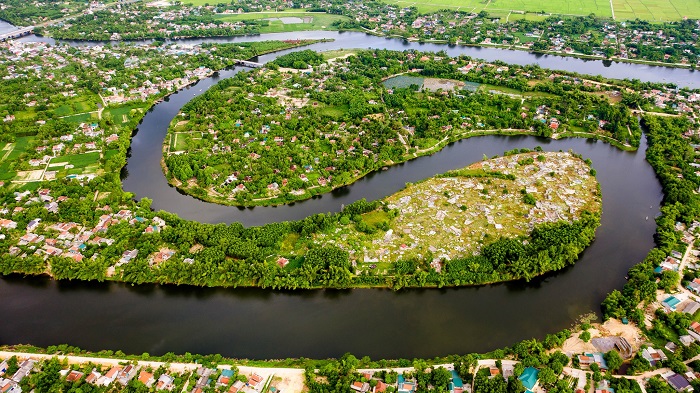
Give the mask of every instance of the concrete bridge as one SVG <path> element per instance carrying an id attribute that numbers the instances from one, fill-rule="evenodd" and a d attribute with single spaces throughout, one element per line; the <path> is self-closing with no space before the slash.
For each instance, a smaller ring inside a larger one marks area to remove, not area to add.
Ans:
<path id="1" fill-rule="evenodd" d="M 28 27 L 18 28 L 18 29 L 2 34 L 0 34 L 0 41 L 5 41 L 9 39 L 19 38 L 20 37 L 32 34 L 35 27 L 34 26 L 30 26 Z"/>
<path id="2" fill-rule="evenodd" d="M 236 65 L 240 65 L 248 67 L 257 68 L 262 67 L 265 65 L 261 63 L 260 63 L 243 60 L 240 60 L 236 59 L 235 62 Z"/>

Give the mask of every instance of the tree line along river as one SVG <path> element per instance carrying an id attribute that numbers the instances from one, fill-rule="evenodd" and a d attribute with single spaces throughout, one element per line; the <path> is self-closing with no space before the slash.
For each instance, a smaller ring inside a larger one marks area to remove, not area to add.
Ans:
<path id="1" fill-rule="evenodd" d="M 608 292 L 623 285 L 627 269 L 642 260 L 653 244 L 654 222 L 662 196 L 659 183 L 644 157 L 645 139 L 637 152 L 624 152 L 602 142 L 581 139 L 549 140 L 532 137 L 481 136 L 451 144 L 440 152 L 374 173 L 351 185 L 318 198 L 286 206 L 247 209 L 210 204 L 179 193 L 167 183 L 160 166 L 162 142 L 169 123 L 183 105 L 220 80 L 240 71 L 236 69 L 223 71 L 173 95 L 150 110 L 137 129 L 123 176 L 124 190 L 153 199 L 153 208 L 174 212 L 184 218 L 206 222 L 241 222 L 245 225 L 258 225 L 274 221 L 299 219 L 315 213 L 340 211 L 341 207 L 363 197 L 372 200 L 392 194 L 405 185 L 448 170 L 455 169 L 514 148 L 532 148 L 538 145 L 549 151 L 570 150 L 592 160 L 603 193 L 603 214 L 596 241 L 585 251 L 575 266 L 525 283 L 519 282 L 470 288 L 390 291 L 386 290 L 328 290 L 291 292 L 254 289 L 219 289 L 152 285 L 134 286 L 112 283 L 57 282 L 44 278 L 6 277 L 0 280 L 0 311 L 9 321 L 0 325 L 0 343 L 29 343 L 42 346 L 65 343 L 92 350 L 119 349 L 129 353 L 218 353 L 234 357 L 264 358 L 341 356 L 345 351 L 374 358 L 421 357 L 492 350 L 526 338 L 539 337 L 569 326 L 579 314 L 599 311 L 599 304 Z M 332 38 L 336 40 L 310 46 L 316 50 L 363 47 L 439 51 L 519 64 L 537 63 L 544 67 L 620 78 L 632 76 L 645 81 L 672 82 L 691 87 L 700 87 L 700 75 L 691 71 L 629 64 L 613 64 L 606 68 L 603 63 L 496 49 L 483 49 L 412 43 L 355 33 L 309 32 L 206 40 L 218 42 L 273 39 Z M 280 53 L 258 57 L 259 62 L 269 61 Z M 187 40 L 194 44 L 205 40 Z"/>

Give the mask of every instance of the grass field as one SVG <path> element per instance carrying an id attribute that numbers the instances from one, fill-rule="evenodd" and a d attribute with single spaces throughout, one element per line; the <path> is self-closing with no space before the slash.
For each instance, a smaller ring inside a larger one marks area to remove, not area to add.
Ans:
<path id="1" fill-rule="evenodd" d="M 260 33 L 292 32 L 297 31 L 330 29 L 333 22 L 339 20 L 347 20 L 348 18 L 344 16 L 321 13 L 293 12 L 284 11 L 284 12 L 246 13 L 247 14 L 218 15 L 217 18 L 225 21 L 232 22 L 246 20 L 259 20 L 273 18 L 299 18 L 303 19 L 305 23 L 284 23 L 278 20 L 271 20 L 268 26 L 260 27 Z"/>
<path id="2" fill-rule="evenodd" d="M 63 118 L 64 121 L 74 123 L 80 123 L 87 122 L 93 120 L 97 120 L 97 113 L 83 113 L 85 114 L 81 114 L 70 116 Z"/>
<path id="3" fill-rule="evenodd" d="M 26 152 L 29 144 L 36 137 L 30 136 L 26 137 L 17 137 L 15 141 L 12 146 L 12 151 L 5 158 L 6 161 L 12 161 L 17 160 L 22 153 Z"/>
<path id="4" fill-rule="evenodd" d="M 93 165 L 97 164 L 100 158 L 100 152 L 94 152 L 92 153 L 81 154 L 71 155 L 66 155 L 54 158 L 51 163 L 52 165 L 56 163 L 62 162 L 66 162 L 73 165 L 76 168 L 84 168 Z"/>
<path id="5" fill-rule="evenodd" d="M 30 143 L 34 139 L 33 135 L 28 137 L 17 137 L 14 143 L 0 144 L 0 163 L 0 180 L 6 181 L 14 179 L 17 173 L 11 169 L 12 164 L 17 161 L 21 154 L 26 152 Z"/>
<path id="6" fill-rule="evenodd" d="M 348 56 L 349 55 L 357 53 L 359 51 L 356 49 L 340 49 L 336 50 L 332 50 L 321 52 L 321 53 L 326 61 L 330 59 L 331 59 Z"/>
<path id="7" fill-rule="evenodd" d="M 123 106 L 115 108 L 109 108 L 104 111 L 111 114 L 113 121 L 117 124 L 122 124 L 127 123 L 135 116 L 139 116 L 139 113 L 132 113 L 132 110 L 136 110 L 138 112 L 142 112 L 146 109 L 144 105 L 136 104 L 128 104 Z"/>
<path id="8" fill-rule="evenodd" d="M 54 110 L 54 114 L 61 117 L 70 116 L 77 114 L 82 114 L 87 112 L 96 111 L 97 109 L 96 105 L 97 97 L 92 95 L 83 95 L 85 96 L 76 97 L 70 101 L 69 101 L 58 107 Z"/>
<path id="9" fill-rule="evenodd" d="M 494 16 L 503 18 L 507 17 L 509 21 L 521 19 L 530 19 L 530 15 L 510 14 L 511 11 L 539 12 L 569 15 L 588 15 L 592 13 L 598 16 L 613 17 L 613 12 L 617 20 L 633 19 L 637 18 L 655 21 L 668 21 L 679 20 L 684 17 L 691 18 L 700 18 L 700 0 L 612 0 L 612 8 L 610 0 L 556 0 L 544 2 L 533 0 L 421 0 L 414 1 L 408 0 L 385 0 L 385 2 L 405 6 L 416 6 L 420 12 L 430 12 L 442 9 L 458 9 L 462 11 L 475 12 L 485 11 Z M 541 16 L 531 15 L 540 18 Z"/>

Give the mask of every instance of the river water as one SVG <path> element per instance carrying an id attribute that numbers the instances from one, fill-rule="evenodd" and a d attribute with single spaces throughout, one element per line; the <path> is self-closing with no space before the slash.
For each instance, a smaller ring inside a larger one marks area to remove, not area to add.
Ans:
<path id="1" fill-rule="evenodd" d="M 519 282 L 480 287 L 437 290 L 369 290 L 271 291 L 255 289 L 216 289 L 168 286 L 57 282 L 43 278 L 6 277 L 0 280 L 0 313 L 10 322 L 0 324 L 0 343 L 29 343 L 40 345 L 67 343 L 89 349 L 120 349 L 129 353 L 162 353 L 166 352 L 219 353 L 227 356 L 256 358 L 305 357 L 324 358 L 350 352 L 375 358 L 422 357 L 490 350 L 527 338 L 540 337 L 568 326 L 582 313 L 598 311 L 600 302 L 611 289 L 622 287 L 627 269 L 642 260 L 653 244 L 654 222 L 662 196 L 660 186 L 644 157 L 645 140 L 638 152 L 623 152 L 605 143 L 580 139 L 552 141 L 529 137 L 478 137 L 454 143 L 434 155 L 420 158 L 370 175 L 351 186 L 292 206 L 245 209 L 209 204 L 181 194 L 167 184 L 159 166 L 161 145 L 169 123 L 183 105 L 222 78 L 233 76 L 238 69 L 225 71 L 177 93 L 151 109 L 138 128 L 123 175 L 124 189 L 154 200 L 153 207 L 178 213 L 181 217 L 206 222 L 241 222 L 248 225 L 301 218 L 317 212 L 338 211 L 342 205 L 364 197 L 370 201 L 391 194 L 410 182 L 466 165 L 513 148 L 541 146 L 546 150 L 571 150 L 593 160 L 603 192 L 603 215 L 597 238 L 574 266 L 527 283 Z M 500 60 L 522 64 L 533 61 L 534 55 L 521 52 L 413 44 L 355 33 L 321 32 L 336 37 L 336 42 L 316 44 L 313 49 L 368 47 L 396 49 L 446 50 L 451 54 L 478 51 L 480 58 L 501 55 Z M 621 64 L 604 67 L 601 62 L 584 62 L 576 59 L 541 56 L 535 60 L 543 66 L 590 73 L 613 72 L 617 75 L 684 80 L 688 86 L 700 85 L 695 74 L 690 71 Z M 266 35 L 261 38 L 307 38 L 317 33 Z M 263 63 L 278 55 L 267 55 L 257 59 Z M 247 37 L 217 41 L 262 39 Z"/>

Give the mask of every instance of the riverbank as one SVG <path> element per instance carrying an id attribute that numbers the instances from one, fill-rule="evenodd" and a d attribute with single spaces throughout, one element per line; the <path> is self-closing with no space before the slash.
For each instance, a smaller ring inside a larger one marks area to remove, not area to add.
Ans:
<path id="1" fill-rule="evenodd" d="M 496 130 L 479 130 L 473 129 L 451 138 L 445 138 L 432 147 L 418 151 L 406 157 L 405 161 L 388 162 L 385 167 L 359 174 L 344 183 L 325 187 L 319 186 L 308 189 L 302 194 L 294 194 L 290 199 L 290 194 L 273 197 L 247 200 L 242 203 L 235 199 L 222 199 L 220 195 L 215 195 L 210 192 L 194 194 L 192 191 L 196 185 L 192 183 L 185 184 L 168 175 L 169 171 L 164 159 L 160 160 L 160 165 L 169 184 L 180 191 L 203 202 L 218 204 L 228 206 L 246 207 L 265 206 L 274 207 L 291 204 L 320 196 L 348 186 L 373 173 L 377 173 L 389 167 L 403 164 L 413 159 L 434 154 L 448 145 L 474 137 L 491 135 L 500 136 L 511 136 L 526 135 L 537 136 L 538 132 L 523 129 L 519 130 L 510 129 Z M 552 135 L 551 140 L 559 140 L 563 138 L 579 138 L 600 140 L 610 144 L 623 151 L 636 151 L 637 147 L 624 144 L 610 137 L 594 133 L 572 132 L 563 132 Z M 163 143 L 163 153 L 167 152 L 170 142 L 166 139 Z"/>
<path id="2" fill-rule="evenodd" d="M 624 58 L 617 56 L 608 57 L 556 50 L 533 50 L 527 47 L 509 44 L 503 44 L 491 43 L 487 44 L 477 43 L 465 43 L 458 40 L 453 43 L 448 40 L 440 39 L 416 39 L 394 34 L 387 34 L 364 28 L 357 29 L 346 29 L 338 31 L 349 31 L 360 32 L 379 37 L 400 39 L 409 42 L 424 44 L 435 44 L 477 48 L 492 48 L 496 49 L 518 51 L 538 55 L 549 55 L 595 61 L 651 65 L 651 66 L 695 70 L 694 64 L 672 63 Z"/>

